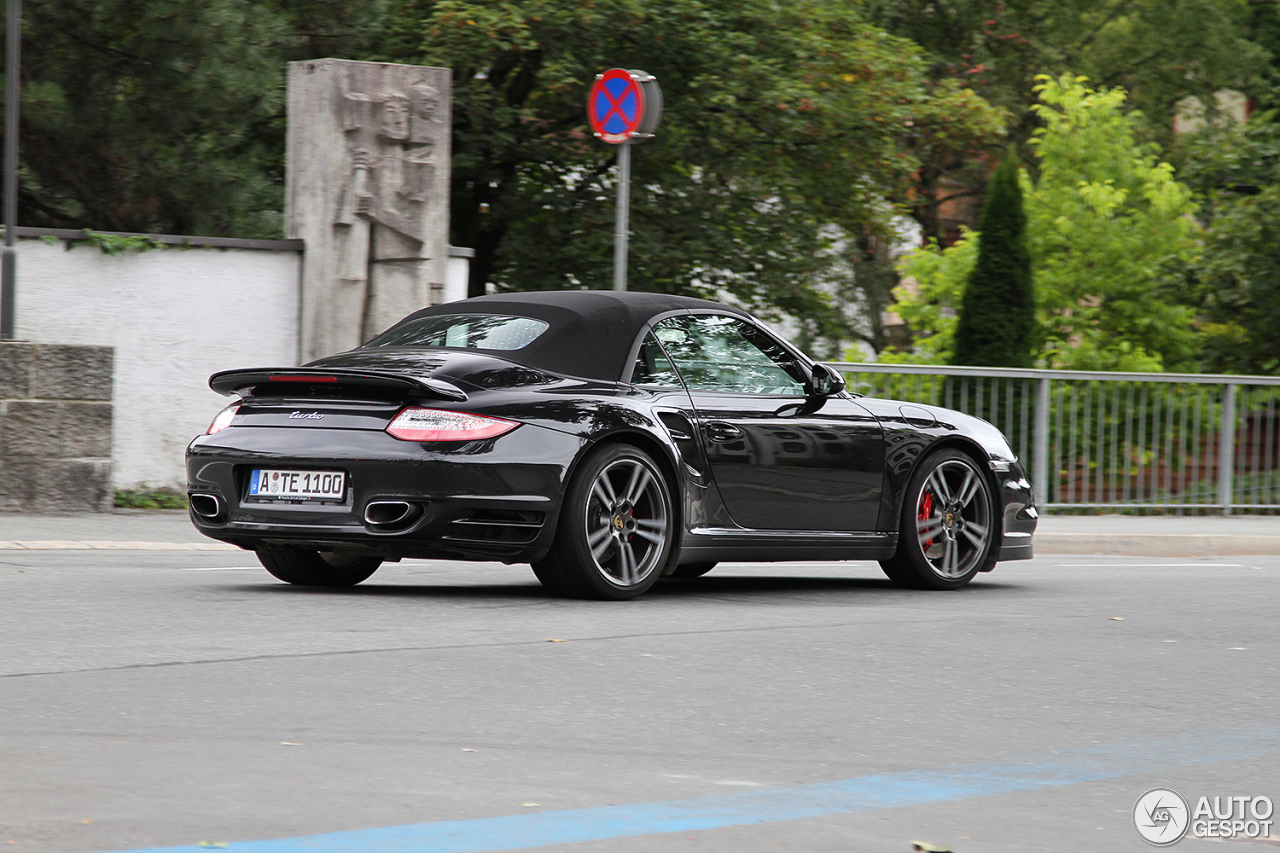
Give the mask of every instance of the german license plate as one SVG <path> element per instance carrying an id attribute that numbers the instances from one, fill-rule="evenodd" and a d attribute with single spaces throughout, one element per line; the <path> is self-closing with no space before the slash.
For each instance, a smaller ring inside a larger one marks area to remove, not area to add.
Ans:
<path id="1" fill-rule="evenodd" d="M 249 487 L 249 497 L 272 499 L 303 500 L 342 500 L 345 494 L 345 476 L 344 472 L 275 470 L 269 469 L 252 469 Z"/>

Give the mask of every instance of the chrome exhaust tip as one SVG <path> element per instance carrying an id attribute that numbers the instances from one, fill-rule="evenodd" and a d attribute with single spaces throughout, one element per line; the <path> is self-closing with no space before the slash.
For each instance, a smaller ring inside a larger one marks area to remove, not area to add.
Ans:
<path id="1" fill-rule="evenodd" d="M 401 500 L 376 500 L 367 503 L 363 516 L 364 522 L 371 528 L 384 531 L 404 529 L 411 525 L 422 513 L 421 507 L 414 503 Z"/>
<path id="2" fill-rule="evenodd" d="M 225 506 L 223 500 L 217 495 L 205 493 L 196 493 L 189 495 L 190 507 L 195 514 L 208 521 L 219 522 L 225 518 Z"/>

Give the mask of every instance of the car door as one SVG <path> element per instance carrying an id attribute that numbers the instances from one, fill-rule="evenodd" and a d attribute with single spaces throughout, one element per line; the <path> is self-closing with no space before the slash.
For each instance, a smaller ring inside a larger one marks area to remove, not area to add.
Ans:
<path id="1" fill-rule="evenodd" d="M 807 371 L 797 356 L 773 336 L 741 317 L 699 312 L 660 320 L 652 329 L 687 386 L 697 415 L 697 429 L 713 478 L 735 524 L 752 529 L 859 531 L 876 531 L 883 483 L 883 443 L 881 425 L 872 415 L 847 396 L 812 397 L 807 395 Z"/>
<path id="2" fill-rule="evenodd" d="M 717 495 L 707 460 L 698 436 L 697 415 L 688 391 L 651 331 L 645 334 L 636 352 L 629 381 L 634 393 L 648 396 L 650 410 L 667 431 L 680 456 L 683 505 L 682 515 L 687 528 L 732 526 L 732 522 Z"/>

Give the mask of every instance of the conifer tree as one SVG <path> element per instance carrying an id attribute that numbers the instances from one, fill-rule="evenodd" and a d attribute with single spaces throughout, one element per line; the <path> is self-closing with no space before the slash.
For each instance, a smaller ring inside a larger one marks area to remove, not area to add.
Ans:
<path id="1" fill-rule="evenodd" d="M 953 363 L 963 365 L 1006 367 L 1031 367 L 1036 319 L 1030 260 L 1025 237 L 1026 218 L 1018 179 L 1019 163 L 1011 151 L 994 173 L 980 220 L 978 257 L 966 285 L 956 326 Z"/>

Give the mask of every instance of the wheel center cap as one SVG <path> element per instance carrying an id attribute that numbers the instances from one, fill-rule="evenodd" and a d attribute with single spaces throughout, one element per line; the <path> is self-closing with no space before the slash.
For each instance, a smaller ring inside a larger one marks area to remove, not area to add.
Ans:
<path id="1" fill-rule="evenodd" d="M 619 514 L 613 516 L 612 523 L 616 530 L 621 531 L 625 528 L 625 521 L 622 516 Z"/>
<path id="2" fill-rule="evenodd" d="M 944 526 L 948 529 L 953 531 L 959 529 L 963 524 L 963 519 L 958 513 L 953 510 L 948 510 L 944 515 Z"/>

